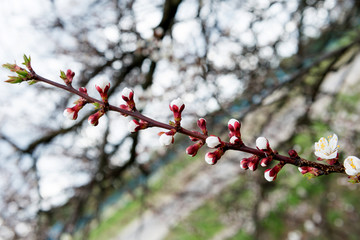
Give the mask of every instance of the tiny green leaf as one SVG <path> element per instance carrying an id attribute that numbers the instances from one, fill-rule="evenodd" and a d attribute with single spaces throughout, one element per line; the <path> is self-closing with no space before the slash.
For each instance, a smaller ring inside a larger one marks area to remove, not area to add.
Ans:
<path id="1" fill-rule="evenodd" d="M 13 84 L 17 83 L 21 83 L 23 80 L 23 78 L 14 76 L 9 76 L 9 79 L 5 81 L 5 82 Z"/>
<path id="2" fill-rule="evenodd" d="M 101 105 L 99 103 L 95 102 L 93 104 L 95 107 L 95 109 L 100 109 L 101 107 Z"/>
<path id="3" fill-rule="evenodd" d="M 17 70 L 16 72 L 19 76 L 20 77 L 27 78 L 28 76 L 28 72 L 26 70 L 22 69 L 23 70 Z"/>
<path id="4" fill-rule="evenodd" d="M 31 64 L 31 57 L 29 56 L 28 58 L 24 53 L 23 60 L 24 58 L 24 63 L 21 63 L 27 67 L 29 67 Z"/>
<path id="5" fill-rule="evenodd" d="M 68 79 L 67 78 L 67 77 L 64 71 L 60 70 L 60 78 L 64 80 Z"/>
<path id="6" fill-rule="evenodd" d="M 38 82 L 35 80 L 30 80 L 28 81 L 27 81 L 29 85 L 32 85 Z"/>

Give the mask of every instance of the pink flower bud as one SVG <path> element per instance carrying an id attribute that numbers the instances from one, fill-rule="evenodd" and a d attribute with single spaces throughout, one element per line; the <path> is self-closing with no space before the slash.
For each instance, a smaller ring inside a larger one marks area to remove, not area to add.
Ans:
<path id="1" fill-rule="evenodd" d="M 76 120 L 78 115 L 77 111 L 74 110 L 74 108 L 66 108 L 63 113 L 64 116 L 71 120 Z"/>
<path id="2" fill-rule="evenodd" d="M 268 140 L 264 137 L 258 137 L 256 140 L 256 147 L 260 150 L 264 150 L 268 149 L 269 144 Z"/>
<path id="3" fill-rule="evenodd" d="M 180 124 L 181 118 L 181 114 L 185 107 L 184 103 L 183 102 L 180 98 L 177 98 L 170 103 L 169 107 L 171 111 L 172 111 L 174 115 L 174 119 L 176 124 Z"/>
<path id="4" fill-rule="evenodd" d="M 298 153 L 293 149 L 292 149 L 288 151 L 288 153 L 291 159 L 292 158 L 294 159 L 299 158 Z"/>
<path id="5" fill-rule="evenodd" d="M 138 131 L 140 128 L 140 123 L 136 120 L 131 120 L 128 125 L 128 130 L 133 133 Z"/>
<path id="6" fill-rule="evenodd" d="M 206 120 L 204 118 L 200 118 L 197 122 L 198 127 L 200 128 L 203 133 L 203 134 L 207 135 L 208 133 L 206 124 Z"/>
<path id="7" fill-rule="evenodd" d="M 104 102 L 107 102 L 108 95 L 107 94 L 110 87 L 110 83 L 107 79 L 103 78 L 102 78 L 99 83 L 95 84 L 95 87 L 96 89 L 99 93 L 101 97 Z"/>
<path id="8" fill-rule="evenodd" d="M 242 159 L 240 162 L 240 167 L 245 170 L 249 169 L 253 171 L 255 171 L 257 169 L 259 161 L 259 157 L 256 155 L 252 155 L 251 157 Z"/>
<path id="9" fill-rule="evenodd" d="M 248 168 L 249 160 L 248 158 L 245 158 L 241 160 L 240 163 L 240 167 L 245 170 L 249 169 Z"/>
<path id="10" fill-rule="evenodd" d="M 87 89 L 85 87 L 81 87 L 80 86 L 79 91 L 87 95 Z"/>
<path id="11" fill-rule="evenodd" d="M 130 89 L 126 87 L 126 88 L 123 89 L 122 93 L 122 97 L 123 99 L 126 103 L 127 107 L 129 111 L 135 110 L 135 103 L 133 97 L 134 99 L 134 94 L 133 90 Z"/>
<path id="12" fill-rule="evenodd" d="M 230 139 L 230 143 L 232 144 L 236 144 L 240 143 L 240 139 L 238 137 L 234 136 L 233 135 Z"/>
<path id="13" fill-rule="evenodd" d="M 273 174 L 271 171 L 271 169 L 267 169 L 266 171 L 265 169 L 264 175 L 265 179 L 270 182 L 274 181 L 276 178 L 277 174 Z"/>
<path id="14" fill-rule="evenodd" d="M 133 90 L 126 87 L 125 87 L 122 92 L 122 96 L 123 100 L 127 102 L 133 100 L 134 93 Z"/>
<path id="15" fill-rule="evenodd" d="M 261 158 L 260 165 L 263 167 L 265 167 L 269 165 L 272 160 L 272 158 L 273 157 L 269 156 L 267 157 L 266 157 L 262 159 Z"/>
<path id="16" fill-rule="evenodd" d="M 93 113 L 90 117 L 89 115 L 88 122 L 89 124 L 93 126 L 97 126 L 99 122 L 100 117 L 104 115 L 105 114 L 104 110 L 100 109 L 102 110 L 100 110 L 94 114 Z"/>
<path id="17" fill-rule="evenodd" d="M 142 120 L 138 121 L 134 119 L 135 120 L 131 120 L 128 125 L 128 130 L 133 133 L 138 131 L 142 129 L 144 129 L 148 127 L 148 123 Z"/>
<path id="18" fill-rule="evenodd" d="M 212 135 L 210 136 L 206 139 L 206 143 L 209 148 L 215 148 L 221 145 L 222 143 L 221 139 L 219 137 Z"/>
<path id="19" fill-rule="evenodd" d="M 67 80 L 67 84 L 71 84 L 74 76 L 75 76 L 75 73 L 73 72 L 69 69 L 68 69 L 66 74 Z"/>
<path id="20" fill-rule="evenodd" d="M 203 146 L 203 143 L 200 141 L 190 146 L 186 149 L 186 153 L 191 156 L 194 157 L 197 153 L 199 149 Z"/>
<path id="21" fill-rule="evenodd" d="M 280 163 L 278 164 L 272 168 L 270 169 L 265 170 L 264 175 L 265 179 L 270 182 L 274 181 L 276 179 L 277 175 L 284 165 L 284 163 Z"/>
<path id="22" fill-rule="evenodd" d="M 239 121 L 235 119 L 231 119 L 228 121 L 228 125 L 229 131 L 234 132 L 240 132 L 240 129 L 241 125 Z"/>
<path id="23" fill-rule="evenodd" d="M 168 132 L 166 133 L 162 133 L 160 136 L 159 141 L 162 146 L 167 146 L 173 143 L 174 143 L 174 135 L 170 133 L 172 132 Z"/>
<path id="24" fill-rule="evenodd" d="M 213 165 L 217 163 L 217 162 L 221 157 L 224 153 L 224 151 L 220 148 L 214 151 L 215 152 L 210 152 L 206 153 L 205 158 L 206 163 L 211 164 L 209 165 Z"/>

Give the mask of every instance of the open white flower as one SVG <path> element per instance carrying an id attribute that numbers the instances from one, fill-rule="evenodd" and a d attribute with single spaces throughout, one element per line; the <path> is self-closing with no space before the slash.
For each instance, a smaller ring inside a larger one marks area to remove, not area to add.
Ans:
<path id="1" fill-rule="evenodd" d="M 323 159 L 333 159 L 337 157 L 338 149 L 338 138 L 336 134 L 335 134 L 328 136 L 328 139 L 327 139 L 323 137 L 317 142 L 315 144 L 315 155 L 320 158 Z"/>
<path id="2" fill-rule="evenodd" d="M 360 173 L 360 159 L 354 156 L 348 156 L 344 161 L 344 165 L 346 174 L 350 176 L 354 176 Z"/>

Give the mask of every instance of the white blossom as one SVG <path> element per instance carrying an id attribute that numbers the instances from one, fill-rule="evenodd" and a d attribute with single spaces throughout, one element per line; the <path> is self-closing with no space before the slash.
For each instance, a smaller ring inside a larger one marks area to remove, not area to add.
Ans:
<path id="1" fill-rule="evenodd" d="M 128 124 L 128 128 L 129 132 L 132 132 L 133 133 L 137 131 L 136 129 L 139 125 L 138 123 L 133 120 L 131 120 Z"/>
<path id="2" fill-rule="evenodd" d="M 131 99 L 131 96 L 129 95 L 133 94 L 133 90 L 126 87 L 125 87 L 122 92 L 122 96 L 126 97 L 127 99 Z"/>
<path id="3" fill-rule="evenodd" d="M 234 123 L 239 123 L 239 121 L 235 119 L 231 119 L 228 121 L 228 125 L 230 125 L 234 126 L 236 124 Z"/>
<path id="4" fill-rule="evenodd" d="M 360 159 L 354 156 L 348 156 L 344 161 L 344 165 L 346 174 L 350 176 L 354 176 L 360 173 Z"/>
<path id="5" fill-rule="evenodd" d="M 207 146 L 210 148 L 215 148 L 221 144 L 220 138 L 216 136 L 209 136 L 206 140 Z"/>
<path id="6" fill-rule="evenodd" d="M 107 86 L 109 88 L 110 87 L 110 83 L 107 78 L 101 78 L 99 82 L 94 85 L 98 87 L 103 91 L 104 91 Z"/>
<path id="7" fill-rule="evenodd" d="M 182 100 L 180 99 L 182 98 L 176 98 L 178 99 L 173 99 L 175 100 L 171 101 L 170 105 L 172 109 L 174 107 L 172 106 L 177 106 L 179 110 L 184 104 Z"/>
<path id="8" fill-rule="evenodd" d="M 264 172 L 264 176 L 267 181 L 271 182 L 275 179 L 276 175 L 272 176 L 270 176 L 270 174 L 271 170 L 269 169 Z"/>
<path id="9" fill-rule="evenodd" d="M 258 137 L 256 140 L 256 147 L 260 150 L 266 150 L 268 147 L 268 140 L 264 137 Z"/>
<path id="10" fill-rule="evenodd" d="M 66 108 L 63 113 L 64 116 L 71 120 L 74 120 L 75 111 L 70 108 Z"/>
<path id="11" fill-rule="evenodd" d="M 173 143 L 173 139 L 174 139 L 173 135 L 168 135 L 165 133 L 164 133 L 160 136 L 159 141 L 162 146 L 167 146 Z"/>
<path id="12" fill-rule="evenodd" d="M 205 159 L 206 163 L 208 163 L 210 165 L 214 165 L 214 160 L 213 162 L 214 158 L 213 160 L 214 157 L 212 152 L 209 152 L 205 154 Z"/>
<path id="13" fill-rule="evenodd" d="M 318 157 L 322 159 L 333 159 L 337 157 L 338 149 L 338 138 L 336 134 L 335 134 L 328 136 L 328 139 L 327 139 L 323 137 L 317 142 L 315 144 L 315 155 Z"/>

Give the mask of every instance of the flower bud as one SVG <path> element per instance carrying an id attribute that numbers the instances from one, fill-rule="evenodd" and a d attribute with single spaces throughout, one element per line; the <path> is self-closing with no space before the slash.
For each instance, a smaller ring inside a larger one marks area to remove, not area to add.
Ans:
<path id="1" fill-rule="evenodd" d="M 265 167 L 269 165 L 272 160 L 272 156 L 270 156 L 263 158 L 262 160 L 261 158 L 260 165 L 263 167 Z"/>
<path id="2" fill-rule="evenodd" d="M 200 141 L 190 146 L 186 149 L 186 153 L 191 156 L 194 157 L 197 153 L 199 149 L 203 146 L 203 142 Z"/>
<path id="3" fill-rule="evenodd" d="M 209 165 L 213 165 L 217 163 L 217 162 L 221 157 L 224 153 L 224 151 L 220 148 L 214 151 L 215 152 L 210 152 L 206 153 L 205 158 L 206 163 L 211 164 Z"/>
<path id="4" fill-rule="evenodd" d="M 239 138 L 235 136 L 233 136 L 231 137 L 229 142 L 232 144 L 237 144 L 241 142 Z"/>
<path id="5" fill-rule="evenodd" d="M 167 146 L 172 144 L 173 142 L 174 144 L 174 133 L 173 135 L 171 131 L 166 133 L 165 132 L 161 133 L 159 140 L 160 144 L 163 146 Z"/>
<path id="6" fill-rule="evenodd" d="M 177 98 L 170 103 L 169 107 L 172 112 L 173 112 L 174 116 L 175 123 L 179 125 L 181 120 L 181 114 L 185 107 L 184 103 L 183 102 L 180 98 Z"/>
<path id="7" fill-rule="evenodd" d="M 93 126 L 97 126 L 99 122 L 100 117 L 102 117 L 105 113 L 106 112 L 102 109 L 96 112 L 96 113 L 91 115 L 90 117 L 89 115 L 88 122 L 89 124 Z"/>
<path id="8" fill-rule="evenodd" d="M 125 87 L 122 92 L 122 97 L 123 99 L 126 103 L 127 107 L 129 111 L 135 110 L 134 93 L 134 91 L 133 90 L 126 87 Z"/>
<path id="9" fill-rule="evenodd" d="M 248 158 L 245 158 L 241 160 L 240 163 L 240 167 L 245 170 L 249 169 L 248 168 L 249 160 Z"/>
<path id="10" fill-rule="evenodd" d="M 269 145 L 269 144 L 268 140 L 264 137 L 258 137 L 256 140 L 256 147 L 260 150 L 267 150 Z"/>
<path id="11" fill-rule="evenodd" d="M 257 169 L 259 161 L 259 157 L 256 155 L 252 155 L 251 157 L 242 159 L 240 162 L 240 167 L 245 170 L 249 169 L 253 171 L 255 171 Z"/>
<path id="12" fill-rule="evenodd" d="M 128 125 L 128 130 L 133 133 L 138 131 L 140 128 L 140 123 L 136 120 L 131 120 Z"/>
<path id="13" fill-rule="evenodd" d="M 230 132 L 240 132 L 240 129 L 241 125 L 239 121 L 235 119 L 230 119 L 228 122 L 228 127 Z"/>
<path id="14" fill-rule="evenodd" d="M 206 143 L 209 148 L 215 148 L 221 145 L 222 143 L 221 139 L 219 137 L 212 135 L 207 138 L 206 139 Z"/>
<path id="15" fill-rule="evenodd" d="M 206 120 L 204 118 L 200 118 L 197 122 L 198 127 L 200 128 L 204 135 L 207 135 L 208 133 L 206 124 Z"/>
<path id="16" fill-rule="evenodd" d="M 77 111 L 76 111 L 72 108 L 66 108 L 63 113 L 64 116 L 71 120 L 76 120 L 78 115 Z"/>
<path id="17" fill-rule="evenodd" d="M 265 170 L 264 175 L 265 179 L 270 182 L 274 181 L 276 179 L 277 175 L 284 165 L 284 163 L 280 163 L 278 164 L 272 168 L 270 169 Z"/>
<path id="18" fill-rule="evenodd" d="M 134 119 L 130 121 L 128 125 L 128 130 L 132 133 L 136 132 L 142 129 L 144 129 L 148 127 L 148 123 L 142 120 L 138 121 Z"/>
<path id="19" fill-rule="evenodd" d="M 100 83 L 95 84 L 95 87 L 97 91 L 98 91 L 103 101 L 103 102 L 107 102 L 108 96 L 107 94 L 110 87 L 110 83 L 106 78 L 102 78 L 99 82 Z"/>
<path id="20" fill-rule="evenodd" d="M 70 69 L 68 69 L 66 75 L 67 80 L 66 84 L 71 84 L 73 79 L 75 75 L 74 71 L 73 73 Z"/>
<path id="21" fill-rule="evenodd" d="M 350 176 L 354 176 L 359 174 L 360 172 L 360 159 L 354 156 L 348 156 L 344 161 L 344 165 L 346 174 Z"/>
<path id="22" fill-rule="evenodd" d="M 127 102 L 133 100 L 134 93 L 133 90 L 126 87 L 125 87 L 122 92 L 122 96 L 123 100 Z"/>

